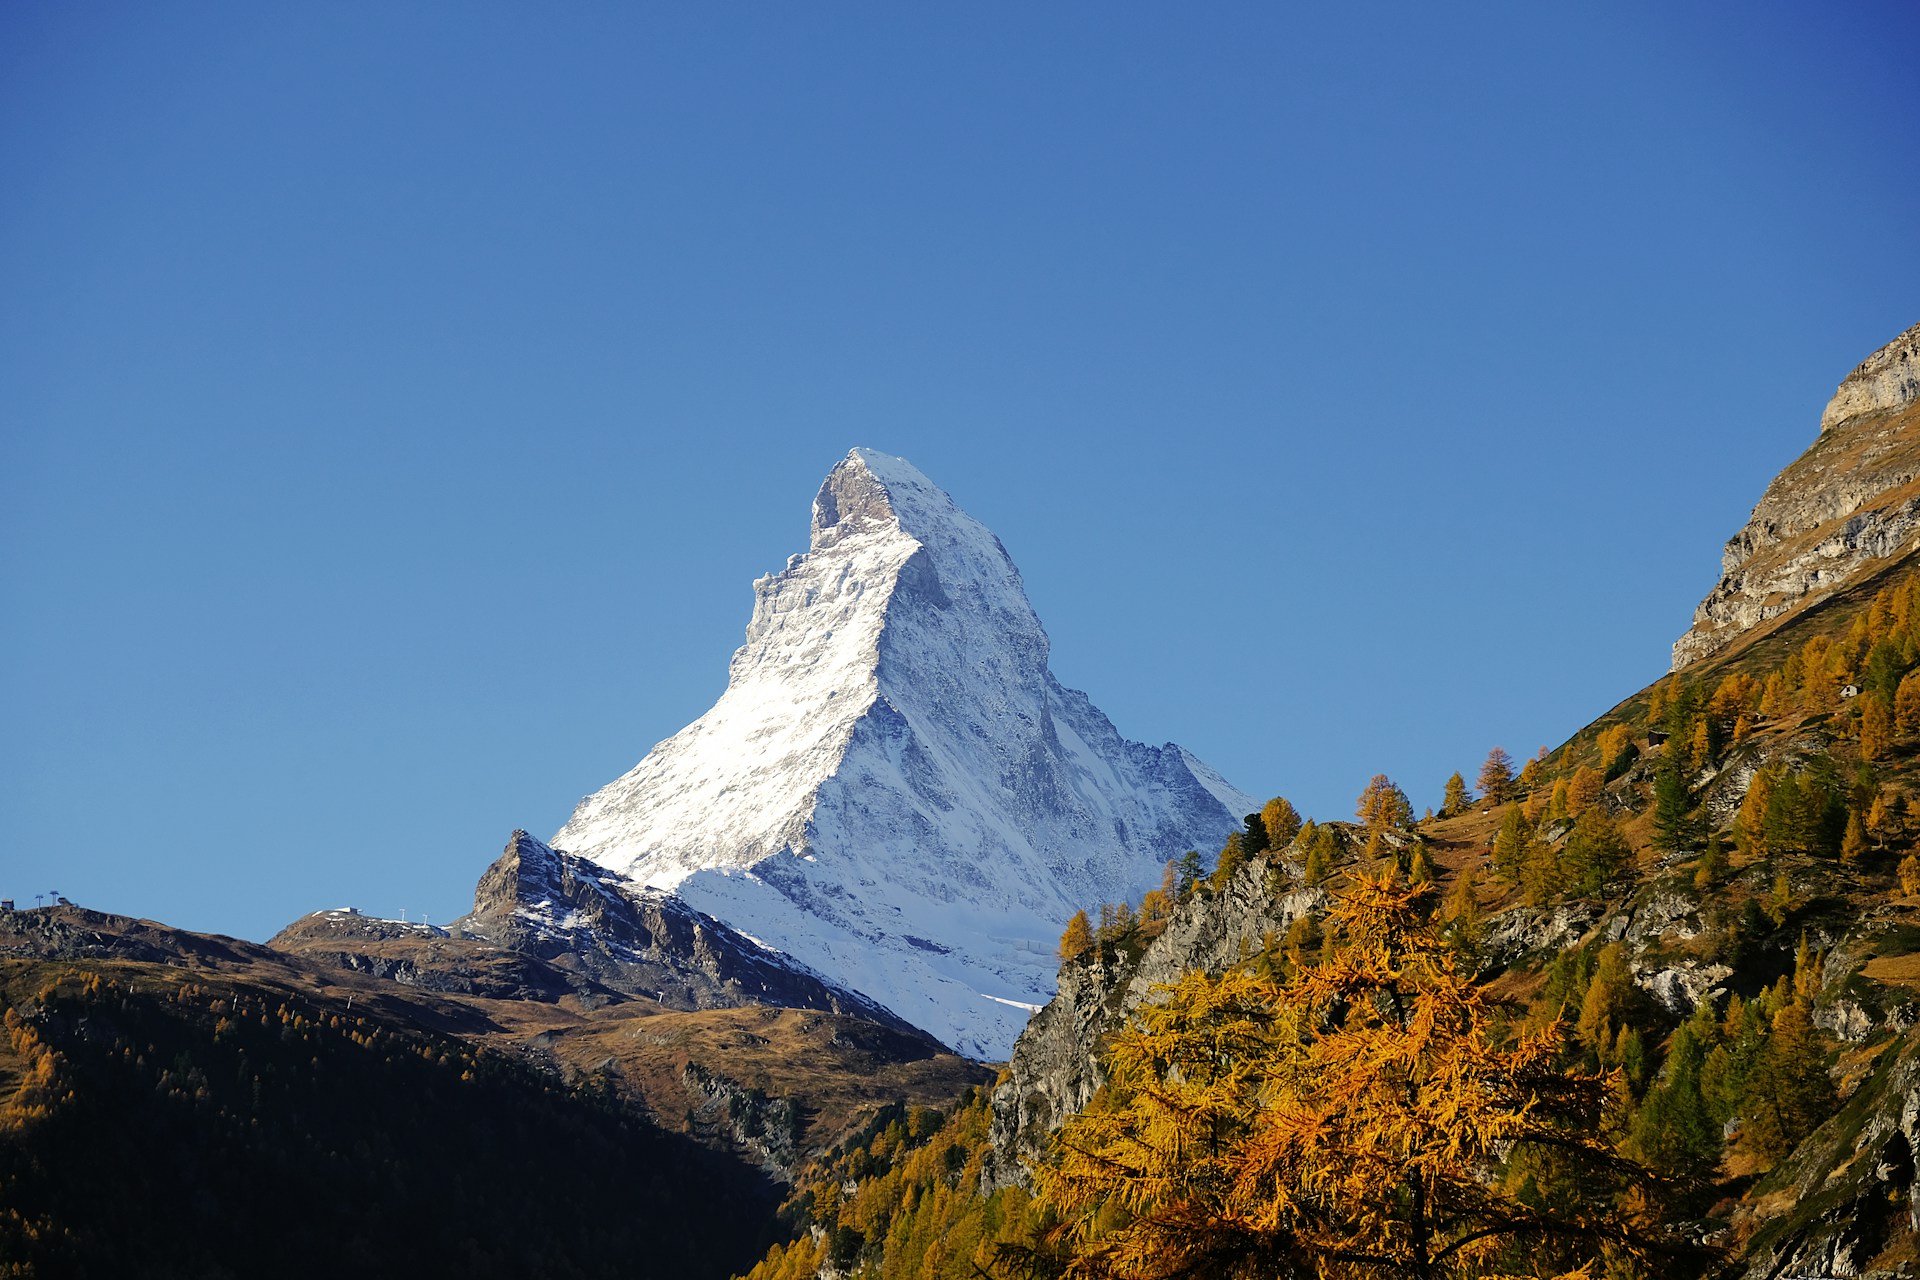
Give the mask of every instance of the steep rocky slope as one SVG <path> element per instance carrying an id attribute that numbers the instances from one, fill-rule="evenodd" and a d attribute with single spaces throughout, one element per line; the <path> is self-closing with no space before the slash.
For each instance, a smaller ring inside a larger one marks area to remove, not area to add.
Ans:
<path id="1" fill-rule="evenodd" d="M 1822 415 L 1818 440 L 1771 483 L 1744 526 L 1725 546 L 1722 578 L 1696 610 L 1692 627 L 1674 644 L 1672 670 L 1682 671 L 1788 614 L 1876 572 L 1913 551 L 1920 538 L 1920 325 L 1914 326 L 1871 355 L 1841 383 Z"/>
<path id="2" fill-rule="evenodd" d="M 1053 993 L 1053 941 L 1080 903 L 1139 895 L 1184 848 L 1214 846 L 1254 803 L 1176 745 L 1150 747 L 1124 739 L 1084 695 L 1062 687 L 1048 669 L 1049 640 L 1000 541 L 908 462 L 859 448 L 832 470 L 813 503 L 810 549 L 755 585 L 756 607 L 723 696 L 706 715 L 652 750 L 632 771 L 584 800 L 551 844 L 684 901 L 978 1058 L 1003 1058 L 1027 1016 Z"/>

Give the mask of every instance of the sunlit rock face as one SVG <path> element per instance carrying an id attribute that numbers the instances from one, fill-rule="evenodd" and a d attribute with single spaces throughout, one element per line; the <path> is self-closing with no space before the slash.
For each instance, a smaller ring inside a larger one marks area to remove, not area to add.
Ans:
<path id="1" fill-rule="evenodd" d="M 1215 848 L 1256 804 L 1176 745 L 1153 747 L 1125 740 L 1083 694 L 1062 687 L 1048 669 L 1049 641 L 999 540 L 907 461 L 858 448 L 830 472 L 813 504 L 810 549 L 755 585 L 755 610 L 720 700 L 701 718 L 655 748 L 633 770 L 584 800 L 551 843 L 685 901 L 979 1058 L 1003 1058 L 1028 1016 L 1053 993 L 1058 935 L 1074 909 L 1138 896 L 1158 881 L 1165 861 L 1188 848 Z"/>
<path id="2" fill-rule="evenodd" d="M 1781 619 L 1875 573 L 1920 546 L 1920 324 L 1871 355 L 1842 382 L 1823 413 L 1818 440 L 1771 483 L 1744 527 L 1725 545 L 1722 579 L 1696 609 L 1692 627 L 1674 644 L 1672 668 L 1677 671 L 1710 656 Z"/>

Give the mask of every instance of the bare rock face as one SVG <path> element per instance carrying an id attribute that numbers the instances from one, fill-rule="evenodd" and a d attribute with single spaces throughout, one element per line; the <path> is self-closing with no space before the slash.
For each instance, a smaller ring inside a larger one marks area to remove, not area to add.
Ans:
<path id="1" fill-rule="evenodd" d="M 1157 987 L 1172 983 L 1194 968 L 1217 973 L 1239 957 L 1243 948 L 1258 948 L 1266 932 L 1281 934 L 1301 915 L 1325 912 L 1326 892 L 1297 885 L 1289 864 L 1256 857 L 1220 891 L 1201 890 L 1176 908 L 1164 931 L 1133 961 L 1095 956 L 1062 966 L 1056 997 L 1030 1021 L 1014 1048 L 1006 1080 L 997 1087 L 992 1097 L 991 1152 L 982 1176 L 982 1191 L 1026 1182 L 1026 1165 L 1044 1156 L 1048 1135 L 1084 1107 L 1105 1080 L 1102 1062 L 1106 1041 L 1138 1006 L 1153 999 Z"/>
<path id="2" fill-rule="evenodd" d="M 1920 1032 L 1910 1031 L 1886 1051 L 1886 1061 L 1841 1113 L 1828 1121 L 1751 1191 L 1734 1227 L 1737 1232 L 1753 1231 L 1740 1263 L 1742 1280 L 1768 1280 L 1788 1276 L 1892 1276 L 1906 1272 L 1880 1268 L 1875 1261 L 1897 1235 L 1920 1229 L 1920 1179 L 1916 1178 L 1914 1151 L 1920 1143 Z"/>
<path id="3" fill-rule="evenodd" d="M 1692 628 L 1674 644 L 1672 669 L 1678 671 L 1718 652 L 1755 629 L 1832 594 L 1920 546 L 1920 325 L 1916 325 L 1870 356 L 1842 382 L 1823 413 L 1819 439 L 1771 483 L 1744 527 L 1728 542 L 1723 555 L 1723 577 L 1696 609 Z"/>
<path id="4" fill-rule="evenodd" d="M 1869 357 L 1841 384 L 1822 416 L 1821 429 L 1823 433 L 1858 417 L 1902 408 L 1920 398 L 1920 325 L 1916 325 Z"/>
<path id="5" fill-rule="evenodd" d="M 477 886 L 474 912 L 451 926 L 461 935 L 480 937 L 576 974 L 610 990 L 652 999 L 665 1007 L 685 1010 L 760 1004 L 847 1013 L 907 1031 L 910 1025 L 863 996 L 841 989 L 665 892 L 643 890 L 619 873 L 553 849 L 522 831 L 516 831 L 499 859 L 485 873 Z"/>

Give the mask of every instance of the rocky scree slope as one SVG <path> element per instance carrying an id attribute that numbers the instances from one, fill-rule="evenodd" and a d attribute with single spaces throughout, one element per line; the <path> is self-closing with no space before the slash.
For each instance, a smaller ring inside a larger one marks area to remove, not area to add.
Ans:
<path id="1" fill-rule="evenodd" d="M 1818 440 L 1770 484 L 1745 525 L 1725 546 L 1722 578 L 1697 608 L 1692 626 L 1673 646 L 1672 669 L 1677 672 L 1745 639 L 1756 630 L 1881 569 L 1920 544 L 1920 325 L 1916 325 L 1870 356 L 1841 383 L 1823 413 Z"/>
<path id="2" fill-rule="evenodd" d="M 1124 739 L 1083 694 L 1062 687 L 1048 669 L 1049 640 L 1000 541 L 908 462 L 859 448 L 831 471 L 813 504 L 810 549 L 755 585 L 755 611 L 721 698 L 707 714 L 655 748 L 630 772 L 584 800 L 551 845 L 683 901 L 977 1058 L 1003 1059 L 1029 1014 L 1053 994 L 1055 941 L 1065 920 L 1084 902 L 1137 897 L 1181 849 L 1216 846 L 1254 802 L 1176 745 L 1150 747 Z"/>

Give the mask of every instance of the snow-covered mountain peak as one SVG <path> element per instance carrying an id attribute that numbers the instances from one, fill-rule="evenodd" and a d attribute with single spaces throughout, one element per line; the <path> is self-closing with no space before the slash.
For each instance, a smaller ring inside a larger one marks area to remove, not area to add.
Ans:
<path id="1" fill-rule="evenodd" d="M 1158 879 L 1162 862 L 1189 847 L 1216 845 L 1253 803 L 1176 746 L 1152 748 L 1124 740 L 1083 695 L 1060 686 L 1047 667 L 1049 641 L 999 540 L 907 461 L 859 448 L 834 467 L 814 500 L 809 550 L 755 583 L 755 607 L 723 696 L 705 716 L 653 749 L 631 772 L 584 800 L 552 843 L 657 888 L 671 888 L 692 904 L 979 1057 L 1003 1055 L 1027 1014 L 1051 993 L 1054 940 L 1073 909 L 1137 896 Z"/>

